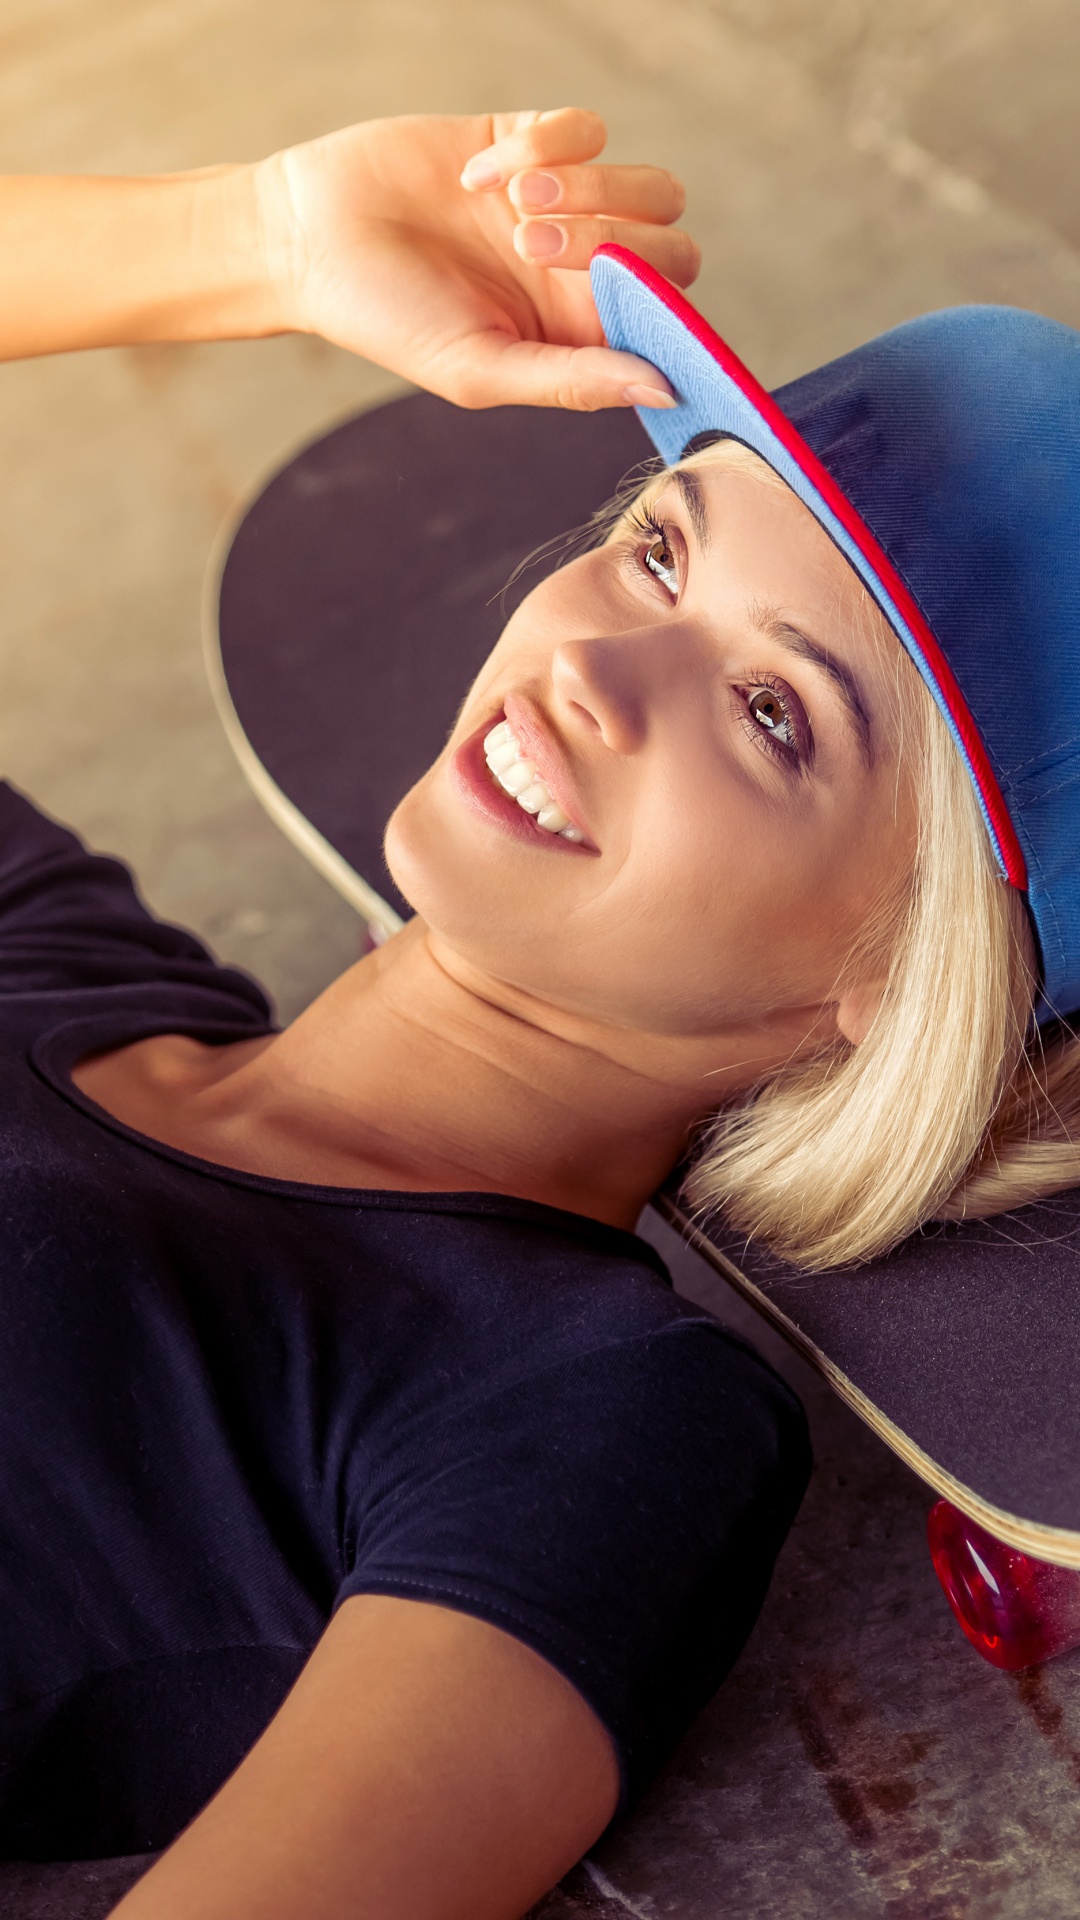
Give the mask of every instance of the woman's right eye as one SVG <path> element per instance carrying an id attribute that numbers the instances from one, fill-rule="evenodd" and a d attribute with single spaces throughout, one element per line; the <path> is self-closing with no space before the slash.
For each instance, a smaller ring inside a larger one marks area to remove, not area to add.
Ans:
<path id="1" fill-rule="evenodd" d="M 642 556 L 646 567 L 674 597 L 678 597 L 679 583 L 677 565 L 666 536 L 663 532 L 659 530 L 644 550 Z"/>

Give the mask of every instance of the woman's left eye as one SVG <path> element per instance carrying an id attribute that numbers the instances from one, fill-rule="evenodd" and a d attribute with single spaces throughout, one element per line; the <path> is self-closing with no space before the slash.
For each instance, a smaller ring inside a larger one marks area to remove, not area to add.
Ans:
<path id="1" fill-rule="evenodd" d="M 747 698 L 747 710 L 756 726 L 773 740 L 794 750 L 798 747 L 797 731 L 792 717 L 775 690 L 768 687 L 760 687 L 751 691 Z"/>
<path id="2" fill-rule="evenodd" d="M 655 535 L 643 552 L 643 559 L 646 567 L 675 598 L 678 594 L 679 584 L 677 565 L 666 535 L 661 532 Z"/>

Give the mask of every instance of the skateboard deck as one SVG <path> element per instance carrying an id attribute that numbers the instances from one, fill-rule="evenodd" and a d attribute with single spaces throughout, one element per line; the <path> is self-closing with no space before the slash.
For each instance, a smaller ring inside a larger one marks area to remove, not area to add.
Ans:
<path id="1" fill-rule="evenodd" d="M 513 607 L 565 550 L 564 534 L 581 526 L 652 449 L 633 414 L 579 415 L 515 408 L 469 414 L 419 394 L 351 419 L 292 458 L 225 529 L 207 579 L 207 664 L 223 724 L 253 788 L 277 823 L 352 904 L 378 939 L 394 931 L 408 911 L 382 862 L 382 829 L 395 804 L 440 751 L 458 704 Z M 987 1222 L 930 1230 L 859 1271 L 810 1275 L 777 1262 L 718 1223 L 694 1224 L 671 1187 L 655 1197 L 657 1210 L 819 1371 L 849 1406 L 933 1489 L 1006 1544 L 1042 1559 L 1080 1569 L 1080 1190 Z"/>

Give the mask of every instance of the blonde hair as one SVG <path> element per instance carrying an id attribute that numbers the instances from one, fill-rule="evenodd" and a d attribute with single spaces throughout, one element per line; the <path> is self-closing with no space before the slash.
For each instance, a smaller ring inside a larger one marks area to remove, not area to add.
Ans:
<path id="1" fill-rule="evenodd" d="M 879 899 L 850 967 L 879 956 L 887 977 L 882 1003 L 864 1040 L 856 1047 L 835 1036 L 814 1056 L 767 1078 L 743 1101 L 718 1113 L 706 1129 L 684 1193 L 701 1215 L 722 1208 L 729 1223 L 789 1260 L 811 1269 L 858 1263 L 880 1255 L 928 1221 L 992 1215 L 1080 1183 L 1080 1039 L 1062 1027 L 1043 1046 L 1032 1019 L 1036 989 L 1033 942 L 1023 898 L 1000 877 L 974 790 L 939 709 L 908 656 L 896 646 L 902 758 L 915 783 L 919 837 L 909 884 L 899 897 Z M 775 487 L 785 485 L 750 449 L 728 440 L 692 455 L 686 465 L 730 464 Z M 890 632 L 867 594 L 866 622 Z M 659 475 L 645 489 L 650 497 L 663 481 Z"/>

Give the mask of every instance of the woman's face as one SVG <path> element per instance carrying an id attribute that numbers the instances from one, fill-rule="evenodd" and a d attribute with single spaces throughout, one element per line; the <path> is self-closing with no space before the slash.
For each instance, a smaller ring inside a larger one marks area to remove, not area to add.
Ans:
<path id="1" fill-rule="evenodd" d="M 899 765 L 898 650 L 845 561 L 793 493 L 722 461 L 671 475 L 640 522 L 541 582 L 513 616 L 468 695 L 445 750 L 394 813 L 386 846 L 393 876 L 440 943 L 471 969 L 569 1012 L 640 1031 L 688 1038 L 744 1027 L 797 1031 L 835 1001 L 853 950 L 882 893 L 904 883 L 914 855 L 914 808 Z M 583 839 L 545 830 L 504 791 L 487 767 L 483 741 L 505 719 L 500 765 L 517 755 L 532 763 L 548 795 Z"/>

